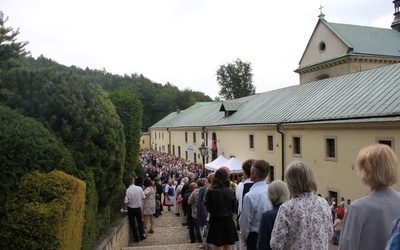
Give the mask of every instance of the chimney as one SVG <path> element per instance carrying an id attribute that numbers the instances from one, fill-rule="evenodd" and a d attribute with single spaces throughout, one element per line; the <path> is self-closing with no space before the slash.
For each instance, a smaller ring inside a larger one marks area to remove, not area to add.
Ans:
<path id="1" fill-rule="evenodd" d="M 400 32 L 400 0 L 394 0 L 393 2 L 395 11 L 394 16 L 394 20 L 391 25 L 391 28 Z"/>

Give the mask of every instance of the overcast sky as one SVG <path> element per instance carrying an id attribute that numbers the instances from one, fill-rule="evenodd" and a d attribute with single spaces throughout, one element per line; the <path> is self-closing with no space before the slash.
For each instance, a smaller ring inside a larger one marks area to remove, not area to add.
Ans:
<path id="1" fill-rule="evenodd" d="M 283 1 L 255 0 L 90 0 L 1 0 L 0 9 L 10 19 L 5 25 L 20 29 L 19 41 L 29 41 L 27 48 L 35 58 L 41 54 L 67 66 L 75 65 L 81 68 L 103 69 L 114 74 L 141 74 L 155 82 L 164 84 L 168 82 L 182 90 L 186 88 L 203 92 L 213 98 L 218 95 L 219 87 L 216 80 L 216 72 L 221 65 L 231 63 L 238 58 L 245 62 L 250 62 L 253 69 L 253 83 L 258 93 L 298 84 L 299 76 L 293 72 L 296 68 L 318 19 L 320 4 L 326 20 L 332 22 L 389 28 L 393 19 L 394 8 L 392 0 L 287 0 Z"/>

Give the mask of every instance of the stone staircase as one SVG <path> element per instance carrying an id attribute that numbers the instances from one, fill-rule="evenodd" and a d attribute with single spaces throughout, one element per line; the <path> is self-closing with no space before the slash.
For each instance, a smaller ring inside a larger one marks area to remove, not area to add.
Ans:
<path id="1" fill-rule="evenodd" d="M 181 222 L 179 217 L 175 215 L 173 211 L 167 211 L 167 208 L 164 208 L 163 214 L 159 217 L 155 219 L 155 229 L 153 234 L 146 233 L 147 239 L 138 243 L 134 242 L 130 242 L 128 247 L 123 247 L 122 250 L 167 250 L 171 249 L 178 250 L 199 250 L 199 243 L 190 244 L 189 231 L 186 226 L 182 226 Z M 328 250 L 336 250 L 339 248 L 336 246 L 330 245 Z M 144 229 L 147 233 L 150 223 L 148 220 L 148 228 Z M 239 249 L 239 247 L 235 245 L 234 249 Z"/>
<path id="2" fill-rule="evenodd" d="M 164 208 L 162 215 L 157 218 L 154 218 L 155 222 L 155 228 L 153 234 L 146 233 L 147 239 L 138 243 L 134 242 L 130 242 L 128 247 L 121 248 L 124 250 L 138 250 L 142 249 L 163 250 L 167 249 L 184 250 L 190 250 L 199 249 L 199 243 L 195 243 L 191 244 L 189 237 L 189 231 L 186 226 L 182 226 L 180 219 L 173 211 L 166 211 L 169 209 Z M 150 222 L 148 220 L 148 225 L 144 232 L 147 232 L 150 226 Z"/>

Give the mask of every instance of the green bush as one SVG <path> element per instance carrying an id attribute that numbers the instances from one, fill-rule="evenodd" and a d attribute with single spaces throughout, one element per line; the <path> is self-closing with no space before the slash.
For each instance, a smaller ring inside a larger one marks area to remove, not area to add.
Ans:
<path id="1" fill-rule="evenodd" d="M 48 172 L 56 169 L 64 171 L 70 174 L 76 172 L 75 164 L 71 154 L 63 144 L 61 140 L 48 130 L 40 123 L 31 118 L 24 117 L 16 111 L 4 106 L 0 105 L 0 198 L 0 204 L 3 204 L 8 191 L 14 187 L 16 183 L 24 174 L 37 170 L 43 172 Z"/>
<path id="2" fill-rule="evenodd" d="M 140 139 L 142 122 L 143 114 L 143 107 L 140 101 L 136 95 L 132 90 L 123 89 L 119 89 L 114 91 L 110 93 L 110 98 L 114 105 L 116 109 L 117 113 L 121 120 L 124 126 L 123 128 L 125 136 L 126 150 L 126 156 L 124 172 L 124 179 L 131 176 L 135 175 L 136 169 L 142 169 L 142 167 L 138 161 L 138 153 L 140 149 Z"/>
<path id="3" fill-rule="evenodd" d="M 92 82 L 87 78 L 80 77 L 70 72 L 59 71 L 54 69 L 42 69 L 35 71 L 20 69 L 13 69 L 1 74 L 0 89 L 0 102 L 13 109 L 17 109 L 27 116 L 32 117 L 39 121 L 48 129 L 53 131 L 55 135 L 59 136 L 74 158 L 77 168 L 82 170 L 88 167 L 93 169 L 99 201 L 98 205 L 99 209 L 108 207 L 113 198 L 115 192 L 122 180 L 125 157 L 125 138 L 122 124 L 108 95 L 98 84 Z"/>
<path id="4" fill-rule="evenodd" d="M 5 206 L 6 216 L 0 223 L 0 249 L 81 249 L 83 224 L 84 222 L 85 198 L 86 187 L 85 183 L 77 178 L 60 171 L 55 170 L 47 174 L 42 174 L 36 171 L 28 174 L 23 177 L 20 182 L 17 190 L 9 195 Z"/>
<path id="5" fill-rule="evenodd" d="M 116 193 L 114 202 L 113 202 L 111 207 L 111 211 L 119 211 L 116 213 L 111 213 L 111 219 L 112 221 L 117 218 L 120 214 L 120 209 L 123 207 L 125 195 L 126 193 L 126 188 L 127 188 L 124 183 L 121 183 Z"/>
<path id="6" fill-rule="evenodd" d="M 97 217 L 97 224 L 96 229 L 97 229 L 96 233 L 97 237 L 100 236 L 108 230 L 111 224 L 111 211 L 110 206 L 108 206 L 106 207 L 98 210 Z"/>
<path id="7" fill-rule="evenodd" d="M 97 212 L 98 197 L 97 195 L 96 188 L 93 171 L 88 168 L 79 172 L 78 177 L 86 182 L 86 197 L 85 222 L 83 230 L 83 235 L 82 250 L 92 250 L 97 238 L 97 218 L 96 220 Z"/>

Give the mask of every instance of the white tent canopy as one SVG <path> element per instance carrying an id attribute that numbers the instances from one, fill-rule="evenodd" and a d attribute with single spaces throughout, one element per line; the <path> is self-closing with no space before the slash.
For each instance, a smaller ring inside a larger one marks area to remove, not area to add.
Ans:
<path id="1" fill-rule="evenodd" d="M 222 166 L 221 164 L 228 161 L 223 155 L 221 155 L 213 161 L 209 163 L 207 163 L 205 164 L 205 168 L 212 171 L 216 171 L 220 166 Z"/>
<path id="2" fill-rule="evenodd" d="M 229 168 L 231 174 L 236 173 L 242 173 L 242 162 L 238 160 L 234 157 L 228 160 L 224 157 L 222 155 L 220 156 L 212 162 L 205 164 L 205 168 L 212 171 L 216 171 L 218 169 L 223 166 L 225 166 Z"/>
<path id="3" fill-rule="evenodd" d="M 242 162 L 237 159 L 234 157 L 233 157 L 230 159 L 221 166 L 225 166 L 229 168 L 231 174 L 236 173 L 242 173 Z"/>

